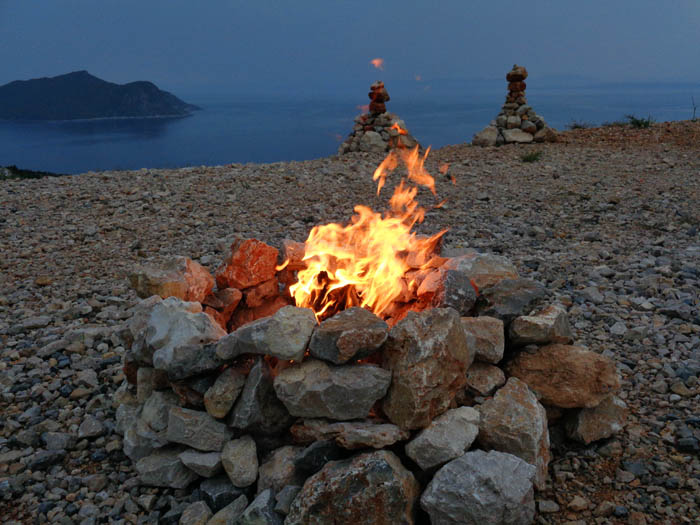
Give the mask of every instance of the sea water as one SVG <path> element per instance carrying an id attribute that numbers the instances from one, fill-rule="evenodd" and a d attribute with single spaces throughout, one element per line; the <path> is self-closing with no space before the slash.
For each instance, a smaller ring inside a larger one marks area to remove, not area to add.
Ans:
<path id="1" fill-rule="evenodd" d="M 185 118 L 145 118 L 36 122 L 0 121 L 0 166 L 14 165 L 26 169 L 71 174 L 89 171 L 161 168 L 255 162 L 269 162 L 312 159 L 332 155 L 353 127 L 353 117 L 360 113 L 358 106 L 367 103 L 362 98 L 310 99 L 270 96 L 253 98 L 193 94 L 182 98 L 203 108 Z M 652 117 L 657 121 L 690 119 L 692 115 L 691 96 L 700 106 L 700 86 L 687 84 L 602 84 L 574 87 L 527 88 L 528 103 L 553 127 L 562 130 L 574 122 L 598 125 L 604 122 L 622 120 L 627 113 L 642 118 Z M 496 116 L 504 100 L 501 84 L 499 89 L 467 88 L 461 93 L 426 92 L 401 99 L 394 94 L 387 108 L 401 117 L 410 131 L 423 145 L 437 147 L 468 142 Z"/>

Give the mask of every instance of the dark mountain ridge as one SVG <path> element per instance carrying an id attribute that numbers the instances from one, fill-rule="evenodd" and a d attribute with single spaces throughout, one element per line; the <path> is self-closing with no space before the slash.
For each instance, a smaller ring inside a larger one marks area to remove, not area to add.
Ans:
<path id="1" fill-rule="evenodd" d="M 0 87 L 0 119 L 47 120 L 67 120 L 97 118 L 136 117 L 170 117 L 185 116 L 200 108 L 185 102 L 168 92 L 161 90 L 149 81 L 138 81 L 120 85 L 102 80 L 83 70 L 54 77 L 11 82 Z"/>

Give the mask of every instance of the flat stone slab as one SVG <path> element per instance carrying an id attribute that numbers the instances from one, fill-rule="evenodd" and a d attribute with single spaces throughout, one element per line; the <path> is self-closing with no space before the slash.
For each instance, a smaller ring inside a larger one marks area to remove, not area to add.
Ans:
<path id="1" fill-rule="evenodd" d="M 401 429 L 395 425 L 387 423 L 380 423 L 369 420 L 363 421 L 331 422 L 324 419 L 306 419 L 294 425 L 290 430 L 297 443 L 309 443 L 333 439 L 337 445 L 349 450 L 370 447 L 378 449 L 390 446 L 399 441 L 405 440 L 410 437 L 410 432 Z"/>
<path id="2" fill-rule="evenodd" d="M 292 416 L 314 418 L 322 417 L 339 420 L 353 419 L 366 417 L 376 401 L 384 397 L 391 381 L 391 373 L 377 366 L 367 364 L 353 365 L 331 366 L 320 360 L 307 360 L 299 365 L 291 366 L 283 370 L 274 380 L 274 390 Z"/>
<path id="3" fill-rule="evenodd" d="M 283 306 L 272 315 L 246 324 L 218 341 L 216 353 L 221 360 L 230 360 L 242 354 L 251 354 L 266 355 L 285 360 L 301 361 L 310 339 L 313 331 L 317 324 L 315 316 L 311 309 L 292 306 Z"/>

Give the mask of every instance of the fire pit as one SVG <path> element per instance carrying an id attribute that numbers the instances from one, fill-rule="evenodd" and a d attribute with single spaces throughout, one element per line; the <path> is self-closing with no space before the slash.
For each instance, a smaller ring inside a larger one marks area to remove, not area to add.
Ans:
<path id="1" fill-rule="evenodd" d="M 348 225 L 330 224 L 313 227 L 305 243 L 285 241 L 280 250 L 255 239 L 239 239 L 213 276 L 199 264 L 182 256 L 160 269 L 140 269 L 131 276 L 132 285 L 144 299 L 134 310 L 127 330 L 132 343 L 124 364 L 128 382 L 120 390 L 117 427 L 124 436 L 124 453 L 134 461 L 142 484 L 181 489 L 199 484 L 207 514 L 216 512 L 221 522 L 260 523 L 412 523 L 430 520 L 435 523 L 529 523 L 534 517 L 534 488 L 545 488 L 550 457 L 548 424 L 556 417 L 571 437 L 587 443 L 618 431 L 626 408 L 614 395 L 620 384 L 612 361 L 574 345 L 564 306 L 548 303 L 545 288 L 520 276 L 506 258 L 469 251 L 454 257 L 441 257 L 442 231 L 424 238 L 412 230 L 426 215 L 416 199 L 420 185 L 435 193 L 434 183 L 417 149 L 397 148 L 373 173 L 380 193 L 399 165 L 406 169 L 383 214 L 359 205 Z"/>

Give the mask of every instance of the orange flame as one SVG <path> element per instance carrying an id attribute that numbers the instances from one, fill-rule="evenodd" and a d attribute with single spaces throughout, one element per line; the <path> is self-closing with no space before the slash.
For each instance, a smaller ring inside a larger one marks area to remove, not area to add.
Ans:
<path id="1" fill-rule="evenodd" d="M 429 237 L 419 237 L 411 228 L 424 220 L 426 210 L 415 201 L 419 185 L 429 188 L 436 195 L 434 178 L 427 172 L 424 165 L 428 152 L 421 156 L 417 146 L 414 150 L 394 149 L 375 170 L 373 178 L 377 182 L 379 194 L 386 181 L 386 176 L 401 164 L 406 167 L 407 176 L 401 179 L 389 201 L 389 209 L 382 215 L 363 205 L 354 206 L 355 214 L 346 226 L 334 223 L 313 227 L 306 241 L 304 261 L 307 268 L 298 271 L 298 281 L 289 288 L 297 306 L 312 307 L 319 321 L 353 305 L 364 307 L 383 317 L 388 318 L 393 302 L 401 302 L 409 290 L 413 292 L 419 285 L 417 278 L 409 278 L 409 274 L 415 276 L 435 263 L 435 250 L 446 230 Z"/>
<path id="2" fill-rule="evenodd" d="M 375 68 L 383 71 L 384 69 L 384 59 L 382 58 L 375 58 L 371 60 L 370 61 L 370 62 Z"/>

